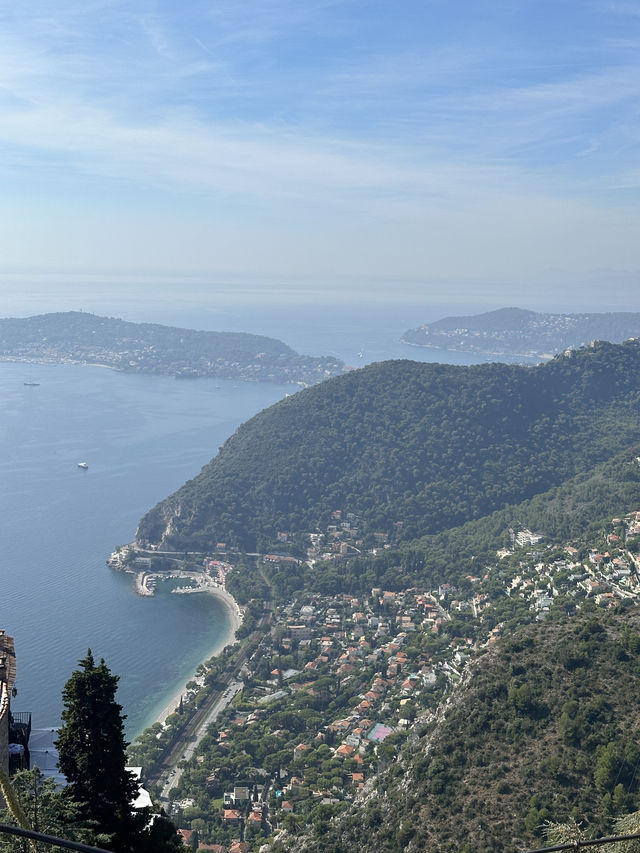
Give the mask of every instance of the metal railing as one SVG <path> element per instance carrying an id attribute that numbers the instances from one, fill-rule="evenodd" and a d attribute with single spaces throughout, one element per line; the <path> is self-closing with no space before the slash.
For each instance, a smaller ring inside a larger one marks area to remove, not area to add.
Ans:
<path id="1" fill-rule="evenodd" d="M 85 853 L 111 853 L 111 851 L 81 843 L 67 840 L 10 825 L 0 823 L 0 835 L 7 834 L 45 843 L 66 849 L 78 851 Z"/>
<path id="2" fill-rule="evenodd" d="M 578 849 L 582 847 L 597 846 L 640 839 L 640 832 L 633 834 L 603 837 L 596 839 L 582 839 L 546 847 L 527 850 L 523 853 L 555 853 L 555 851 Z"/>
<path id="3" fill-rule="evenodd" d="M 111 851 L 81 843 L 63 839 L 14 826 L 0 823 L 0 835 L 7 834 L 53 845 L 66 849 L 78 851 L 82 853 L 113 853 Z M 554 853 L 558 851 L 568 850 L 591 846 L 597 846 L 640 839 L 640 833 L 603 837 L 597 839 L 584 839 L 541 848 L 529 849 L 523 853 Z"/>

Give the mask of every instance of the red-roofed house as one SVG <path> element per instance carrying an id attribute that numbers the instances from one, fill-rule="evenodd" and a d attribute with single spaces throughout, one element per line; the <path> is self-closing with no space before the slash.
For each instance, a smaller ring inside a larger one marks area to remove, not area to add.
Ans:
<path id="1" fill-rule="evenodd" d="M 235 809 L 225 809 L 223 813 L 223 822 L 232 825 L 238 825 L 241 819 L 241 815 L 239 811 Z"/>
<path id="2" fill-rule="evenodd" d="M 177 829 L 178 834 L 182 839 L 184 846 L 192 850 L 195 850 L 195 845 L 197 840 L 197 836 L 195 835 L 195 831 L 190 829 Z"/>

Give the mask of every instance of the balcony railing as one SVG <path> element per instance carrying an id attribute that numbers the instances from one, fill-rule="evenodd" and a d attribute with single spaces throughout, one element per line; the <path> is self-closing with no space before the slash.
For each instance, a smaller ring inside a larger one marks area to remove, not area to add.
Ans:
<path id="1" fill-rule="evenodd" d="M 104 849 L 77 842 L 70 841 L 30 830 L 26 830 L 22 828 L 0 823 L 0 835 L 6 834 L 20 837 L 52 845 L 60 848 L 78 851 L 85 853 L 111 853 Z"/>
<path id="2" fill-rule="evenodd" d="M 26 747 L 28 744 L 31 732 L 31 712 L 10 712 L 10 735 L 14 738 L 13 742 L 21 743 Z"/>

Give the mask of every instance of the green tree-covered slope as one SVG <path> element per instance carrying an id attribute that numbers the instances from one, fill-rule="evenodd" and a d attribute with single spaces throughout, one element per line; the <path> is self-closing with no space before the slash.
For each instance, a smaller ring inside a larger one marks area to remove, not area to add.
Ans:
<path id="1" fill-rule="evenodd" d="M 207 549 L 222 541 L 249 549 L 270 545 L 277 531 L 313 530 L 327 522 L 333 509 L 354 513 L 363 529 L 399 532 L 404 540 L 442 531 L 545 492 L 640 440 L 640 342 L 630 341 L 620 345 L 599 343 L 532 368 L 494 364 L 465 367 L 397 361 L 380 363 L 309 388 L 272 406 L 241 426 L 200 474 L 141 519 L 137 539 L 179 549 L 186 547 Z"/>
<path id="2" fill-rule="evenodd" d="M 478 519 L 386 549 L 351 557 L 347 562 L 329 561 L 308 566 L 305 562 L 295 567 L 277 564 L 265 566 L 276 601 L 286 601 L 302 590 L 331 594 L 368 595 L 372 587 L 396 591 L 424 585 L 434 588 L 448 582 L 458 589 L 469 589 L 468 575 L 484 575 L 485 567 L 495 565 L 497 550 L 511 544 L 510 530 L 531 529 L 543 535 L 543 546 L 553 543 L 570 544 L 579 548 L 602 541 L 611 530 L 611 519 L 626 514 L 640 505 L 640 446 L 635 446 L 586 472 L 577 475 L 564 483 L 519 504 L 511 505 Z M 238 566 L 228 581 L 235 595 L 243 602 L 256 594 L 255 573 L 251 567 Z"/>
<path id="3" fill-rule="evenodd" d="M 640 781 L 640 719 L 637 713 L 637 697 L 640 686 L 640 618 L 635 610 L 613 616 L 595 613 L 529 626 L 485 649 L 467 669 L 463 680 L 436 714 L 428 717 L 409 736 L 399 756 L 371 782 L 353 806 L 334 820 L 319 821 L 304 837 L 284 837 L 281 849 L 333 853 L 371 851 L 508 851 L 545 846 L 541 830 L 545 821 L 564 822 L 573 816 L 592 838 L 607 834 L 615 816 L 637 810 Z"/>
<path id="4" fill-rule="evenodd" d="M 477 315 L 450 317 L 406 331 L 401 338 L 406 343 L 438 349 L 468 351 L 498 355 L 521 356 L 534 359 L 545 359 L 568 348 L 574 348 L 587 344 L 593 340 L 606 340 L 617 343 L 640 334 L 640 314 L 629 312 L 567 314 L 540 313 L 516 308 L 504 308 Z"/>
<path id="5" fill-rule="evenodd" d="M 0 319 L 0 360 L 26 360 L 73 361 L 106 365 L 124 371 L 175 375 L 181 377 L 205 376 L 246 380 L 313 383 L 342 372 L 345 365 L 333 357 L 302 356 L 280 341 L 268 337 L 243 333 L 198 331 L 154 324 L 142 324 L 80 312 L 63 312 L 23 318 Z"/>

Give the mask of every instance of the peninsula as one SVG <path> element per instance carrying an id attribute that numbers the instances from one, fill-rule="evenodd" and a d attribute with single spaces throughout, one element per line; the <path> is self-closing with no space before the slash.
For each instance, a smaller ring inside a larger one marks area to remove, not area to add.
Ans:
<path id="1" fill-rule="evenodd" d="M 594 340 L 606 340 L 617 344 L 627 339 L 640 336 L 640 313 L 627 312 L 566 314 L 543 313 L 515 308 L 505 308 L 473 316 L 450 317 L 406 331 L 401 338 L 403 343 L 440 350 L 471 352 L 520 359 L 526 361 L 544 361 L 568 349 L 586 345 Z"/>
<path id="2" fill-rule="evenodd" d="M 142 324 L 80 312 L 61 312 L 22 318 L 0 318 L 0 361 L 9 361 L 92 364 L 106 366 L 120 371 L 170 375 L 183 379 L 204 377 L 248 381 L 312 384 L 345 371 L 344 363 L 333 357 L 319 357 L 300 355 L 281 341 L 264 336 L 242 333 L 199 331 L 146 323 Z"/>

